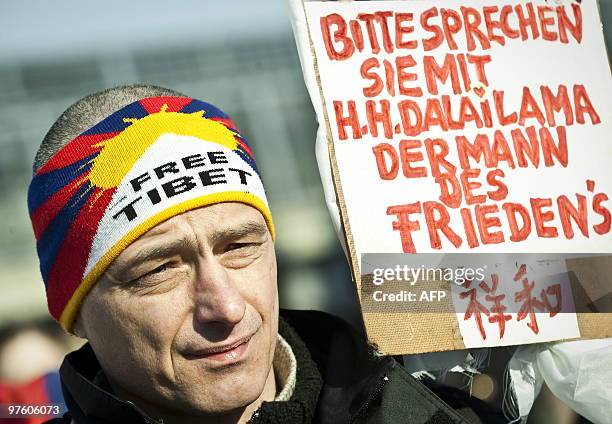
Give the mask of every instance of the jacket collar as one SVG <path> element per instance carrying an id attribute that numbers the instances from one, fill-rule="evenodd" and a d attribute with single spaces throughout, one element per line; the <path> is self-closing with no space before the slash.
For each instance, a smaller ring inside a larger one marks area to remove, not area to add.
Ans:
<path id="1" fill-rule="evenodd" d="M 66 356 L 60 368 L 60 373 L 64 397 L 74 423 L 83 424 L 92 422 L 135 423 L 156 423 L 156 421 L 149 417 L 132 402 L 121 400 L 109 391 L 100 387 L 93 382 L 101 368 L 90 345 L 86 343 L 82 348 Z"/>
<path id="2" fill-rule="evenodd" d="M 390 374 L 397 364 L 391 357 L 376 356 L 373 349 L 368 345 L 364 334 L 357 331 L 342 320 L 326 313 L 315 311 L 293 311 L 285 310 L 282 315 L 286 322 L 293 327 L 308 348 L 310 354 L 323 378 L 323 383 L 315 415 L 315 422 L 323 424 L 347 423 L 352 422 L 379 396 Z"/>

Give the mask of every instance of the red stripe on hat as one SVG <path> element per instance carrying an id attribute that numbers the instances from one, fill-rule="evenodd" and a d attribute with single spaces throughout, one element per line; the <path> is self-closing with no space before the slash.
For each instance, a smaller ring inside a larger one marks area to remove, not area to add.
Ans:
<path id="1" fill-rule="evenodd" d="M 240 140 L 236 138 L 237 143 L 242 147 L 251 158 L 253 158 L 253 154 L 248 145 L 241 140 Z"/>
<path id="2" fill-rule="evenodd" d="M 217 117 L 213 117 L 209 118 L 210 120 L 222 123 L 223 124 L 227 127 L 236 131 L 237 131 L 237 129 L 235 123 L 228 117 L 223 118 L 225 117 L 215 116 Z"/>
<path id="3" fill-rule="evenodd" d="M 139 102 L 148 113 L 151 114 L 159 112 L 164 104 L 168 105 L 167 112 L 176 112 L 180 111 L 183 107 L 192 101 L 194 99 L 182 97 L 153 97 L 140 100 Z"/>
<path id="4" fill-rule="evenodd" d="M 83 183 L 77 184 L 73 183 L 65 186 L 60 190 L 55 193 L 40 206 L 36 210 L 31 216 L 32 224 L 36 240 L 38 240 L 40 236 L 45 230 L 49 224 L 72 197 L 77 190 L 82 187 Z M 80 178 L 85 178 L 89 174 L 85 174 Z"/>
<path id="5" fill-rule="evenodd" d="M 49 275 L 47 287 L 47 299 L 49 310 L 52 316 L 58 320 L 66 305 L 81 282 L 98 226 L 109 204 L 116 189 L 110 189 L 104 190 L 96 188 L 73 222 L 59 251 Z"/>
<path id="6" fill-rule="evenodd" d="M 222 123 L 222 124 L 231 129 L 234 131 L 239 132 L 236 127 L 235 123 L 228 117 L 229 118 L 216 117 L 212 117 L 211 120 Z M 235 137 L 235 138 L 238 143 L 247 153 L 252 158 L 253 158 L 253 154 L 251 150 L 248 145 L 237 137 Z"/>
<path id="7" fill-rule="evenodd" d="M 96 152 L 102 151 L 102 146 L 95 146 L 98 144 L 119 134 L 119 132 L 110 132 L 108 133 L 86 135 L 82 135 L 77 137 L 65 146 L 52 157 L 37 173 L 38 175 L 65 167 L 82 159 Z"/>

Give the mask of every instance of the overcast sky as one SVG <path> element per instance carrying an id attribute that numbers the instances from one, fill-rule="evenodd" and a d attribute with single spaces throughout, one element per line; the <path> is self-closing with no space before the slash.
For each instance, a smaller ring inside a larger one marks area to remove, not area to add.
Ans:
<path id="1" fill-rule="evenodd" d="M 67 55 L 96 54 L 128 49 L 150 47 L 162 43 L 171 45 L 200 39 L 203 43 L 222 42 L 229 39 L 271 34 L 290 34 L 287 0 L 73 0 L 0 0 L 0 63 L 17 62 L 26 59 L 42 59 Z M 599 0 L 608 43 L 612 45 L 612 32 L 608 26 L 612 26 L 612 0 Z"/>
<path id="2" fill-rule="evenodd" d="M 151 46 L 161 43 L 176 44 L 184 40 L 190 44 L 197 39 L 203 43 L 220 42 L 230 39 L 275 33 L 289 33 L 290 25 L 286 0 L 233 0 L 229 1 L 215 0 L 106 0 L 94 1 L 72 0 L 1 0 L 0 5 L 0 62 L 13 62 L 29 59 L 104 52 Z"/>

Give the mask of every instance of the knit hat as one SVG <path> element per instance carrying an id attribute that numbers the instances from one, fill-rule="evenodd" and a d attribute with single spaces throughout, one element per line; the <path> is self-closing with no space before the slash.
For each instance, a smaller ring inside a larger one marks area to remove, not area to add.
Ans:
<path id="1" fill-rule="evenodd" d="M 34 175 L 28 190 L 28 206 L 36 240 L 41 272 L 46 288 L 47 301 L 50 313 L 67 331 L 71 331 L 81 303 L 93 285 L 111 263 L 130 243 L 161 222 L 189 210 L 221 202 L 239 202 L 252 206 L 261 212 L 274 239 L 274 229 L 264 190 L 251 149 L 230 118 L 211 104 L 185 97 L 150 97 L 127 105 L 73 139 L 45 163 Z"/>

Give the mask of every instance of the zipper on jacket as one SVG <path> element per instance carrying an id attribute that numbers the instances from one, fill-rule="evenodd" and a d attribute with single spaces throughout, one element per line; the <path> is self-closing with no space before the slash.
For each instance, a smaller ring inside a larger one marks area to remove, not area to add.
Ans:
<path id="1" fill-rule="evenodd" d="M 252 415 L 250 419 L 246 422 L 249 424 L 254 424 L 258 422 L 260 422 L 260 408 L 258 408 Z"/>
<path id="2" fill-rule="evenodd" d="M 385 373 L 378 383 L 375 389 L 354 416 L 350 422 L 351 424 L 356 422 L 357 419 L 367 410 L 371 403 L 379 397 L 384 387 L 389 380 L 389 378 L 386 373 Z"/>

